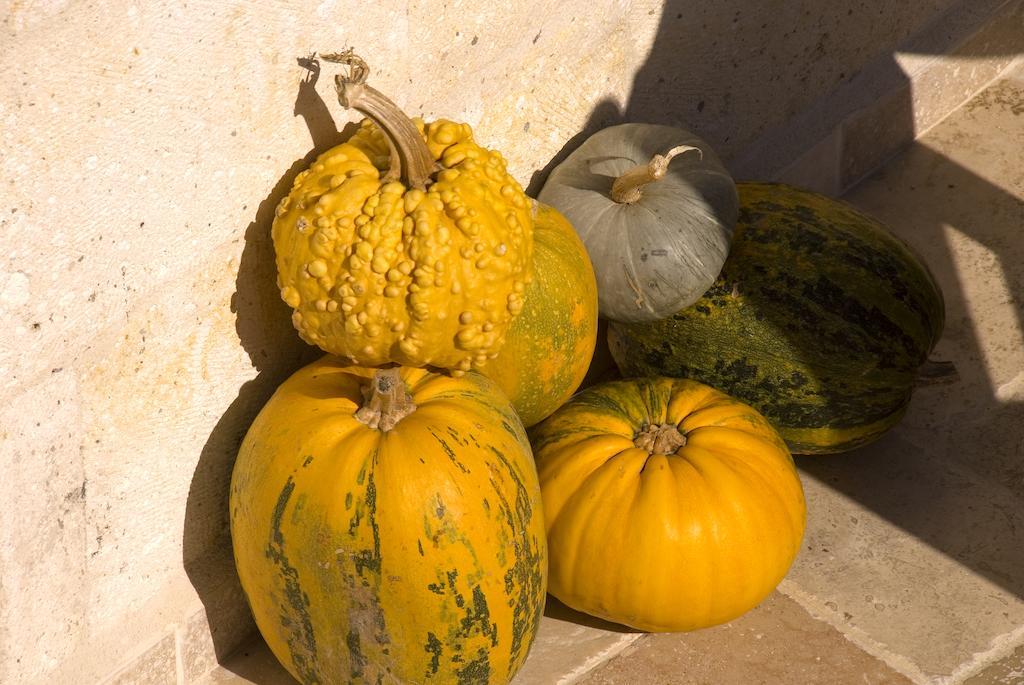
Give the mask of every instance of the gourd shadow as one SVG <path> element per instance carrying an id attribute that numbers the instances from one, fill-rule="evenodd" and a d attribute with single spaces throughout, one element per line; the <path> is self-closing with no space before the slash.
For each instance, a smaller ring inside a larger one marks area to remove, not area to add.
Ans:
<path id="1" fill-rule="evenodd" d="M 588 138 L 599 130 L 617 124 L 624 122 L 623 113 L 618 104 L 610 98 L 605 98 L 595 105 L 582 129 L 568 140 L 554 156 L 541 168 L 532 173 L 530 180 L 525 189 L 528 195 L 535 198 L 544 184 L 551 170 L 563 161 Z"/>
<path id="2" fill-rule="evenodd" d="M 770 12 L 743 0 L 724 0 L 712 8 L 685 0 L 666 0 L 649 55 L 634 76 L 632 91 L 621 110 L 610 100 L 599 101 L 583 129 L 532 177 L 527 190 L 536 196 L 551 170 L 598 128 L 627 121 L 673 125 L 692 131 L 712 145 L 737 179 L 782 179 L 835 194 L 851 190 L 876 170 L 906 158 L 950 185 L 948 201 L 934 204 L 926 194 L 894 231 L 920 251 L 945 292 L 946 330 L 935 357 L 954 362 L 961 378 L 955 385 L 917 388 L 903 422 L 876 442 L 844 455 L 796 458 L 803 477 L 816 479 L 1002 589 L 1024 599 L 1024 406 L 1019 374 L 1015 391 L 994 379 L 986 360 L 999 350 L 984 342 L 993 321 L 979 319 L 979 272 L 987 268 L 1007 282 L 1010 292 L 1024 292 L 1024 261 L 1012 245 L 1024 221 L 1024 202 L 973 171 L 913 140 L 917 136 L 912 85 L 894 53 L 879 54 L 849 68 L 865 49 L 849 32 L 868 31 L 895 6 L 882 0 L 815 5 L 813 12 L 799 4 L 773 4 Z M 947 15 L 929 16 L 930 8 L 907 5 L 897 18 L 915 17 L 886 29 L 894 44 L 917 31 L 926 38 L 901 51 L 922 55 L 955 53 L 958 58 L 1010 57 L 1024 53 L 1020 38 L 1011 49 L 989 39 L 955 43 L 955 33 L 941 30 Z M 843 116 L 853 123 L 834 168 L 816 177 L 787 178 L 788 167 L 828 133 L 827 116 L 836 101 L 847 107 Z M 989 250 L 988 267 L 979 259 L 963 273 L 963 247 L 950 242 L 949 226 Z M 994 325 L 1024 332 L 1024 309 L 1019 295 L 1003 305 L 1004 318 Z M 594 363 L 585 385 L 616 375 L 607 365 L 606 341 L 598 341 L 603 363 Z M 764 140 L 807 143 L 787 158 L 768 155 Z M 849 27 L 838 41 L 821 27 L 832 24 Z M 897 187 L 884 200 L 892 206 L 908 201 Z M 848 60 L 831 58 L 831 50 L 849 50 Z M 810 534 L 830 524 L 810 519 Z M 908 586 L 916 585 L 912 569 L 905 579 Z M 985 208 L 999 207 L 997 222 Z M 787 322 L 779 319 L 774 326 L 784 333 Z M 969 301 L 966 285 L 973 284 L 976 292 Z M 1019 337 L 1010 346 L 1024 346 Z"/>
<path id="3" fill-rule="evenodd" d="M 553 620 L 571 623 L 607 632 L 626 633 L 640 633 L 644 631 L 595 617 L 570 608 L 552 596 L 548 594 L 544 610 L 544 616 Z"/>
<path id="4" fill-rule="evenodd" d="M 226 408 L 205 443 L 190 484 L 183 526 L 183 562 L 187 575 L 204 606 L 214 654 L 220 663 L 254 632 L 255 626 L 234 567 L 230 536 L 228 500 L 231 474 L 236 454 L 248 427 L 279 384 L 296 370 L 323 355 L 322 351 L 301 341 L 291 324 L 291 310 L 281 299 L 276 284 L 276 267 L 270 231 L 277 205 L 289 191 L 296 176 L 321 153 L 348 138 L 353 133 L 354 123 L 338 131 L 328 108 L 314 88 L 320 71 L 314 60 L 300 59 L 298 64 L 308 71 L 299 87 L 294 113 L 304 119 L 313 141 L 313 148 L 290 166 L 259 205 L 253 220 L 244 231 L 244 245 L 236 278 L 236 289 L 231 300 L 239 341 L 258 374 L 239 388 L 236 399 Z M 253 682 L 268 685 L 284 681 L 269 670 L 264 681 L 264 674 L 245 673 Z M 195 666 L 195 673 L 205 672 L 214 664 Z"/>

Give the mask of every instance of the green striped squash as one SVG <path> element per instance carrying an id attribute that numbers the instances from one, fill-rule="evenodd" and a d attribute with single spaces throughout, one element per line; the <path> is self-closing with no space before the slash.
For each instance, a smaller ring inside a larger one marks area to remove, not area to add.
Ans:
<path id="1" fill-rule="evenodd" d="M 783 184 L 739 183 L 740 214 L 731 251 L 716 282 L 697 303 L 662 321 L 632 324 L 610 323 L 608 347 L 624 375 L 664 375 L 697 379 L 753 405 L 776 426 L 794 453 L 812 454 L 844 452 L 875 440 L 899 421 L 905 411 L 920 370 L 940 336 L 945 322 L 942 293 L 927 267 L 912 250 L 877 221 L 842 202 Z"/>
<path id="2" fill-rule="evenodd" d="M 398 375 L 385 382 L 383 371 L 349 365 L 330 355 L 300 370 L 280 386 L 248 430 L 234 467 L 230 495 L 231 532 L 237 571 L 260 631 L 278 660 L 302 685 L 379 684 L 505 685 L 524 662 L 539 625 L 546 592 L 546 548 L 539 485 L 527 437 L 507 398 L 492 381 L 473 371 L 457 378 L 407 366 L 389 371 Z"/>

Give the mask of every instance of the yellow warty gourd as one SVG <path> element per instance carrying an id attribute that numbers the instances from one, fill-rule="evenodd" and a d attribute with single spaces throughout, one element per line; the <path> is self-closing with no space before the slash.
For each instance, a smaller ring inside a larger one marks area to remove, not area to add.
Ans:
<path id="1" fill-rule="evenodd" d="M 497 355 L 510 322 L 523 308 L 525 287 L 531 277 L 533 223 L 529 203 L 520 185 L 508 174 L 502 154 L 478 146 L 468 125 L 440 119 L 428 124 L 408 118 L 385 97 L 365 84 L 365 63 L 351 55 L 329 56 L 353 65 L 353 75 L 337 77 L 341 103 L 370 114 L 351 139 L 325 153 L 296 178 L 292 191 L 279 204 L 272 230 L 282 298 L 294 309 L 293 323 L 304 340 L 365 367 L 394 363 L 465 371 L 480 366 Z"/>

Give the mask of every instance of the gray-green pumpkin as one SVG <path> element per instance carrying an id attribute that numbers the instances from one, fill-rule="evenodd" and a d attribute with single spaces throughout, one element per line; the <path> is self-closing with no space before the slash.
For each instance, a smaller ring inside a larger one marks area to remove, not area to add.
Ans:
<path id="1" fill-rule="evenodd" d="M 668 126 L 631 123 L 606 128 L 591 136 L 552 171 L 537 199 L 560 210 L 574 226 L 588 250 L 597 277 L 600 315 L 613 321 L 636 322 L 660 320 L 695 302 L 715 281 L 727 256 L 738 212 L 738 201 L 734 181 L 706 142 L 684 130 Z"/>

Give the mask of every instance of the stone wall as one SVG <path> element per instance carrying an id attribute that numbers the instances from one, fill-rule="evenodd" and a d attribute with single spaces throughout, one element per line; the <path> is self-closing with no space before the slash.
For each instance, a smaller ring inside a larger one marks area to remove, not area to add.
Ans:
<path id="1" fill-rule="evenodd" d="M 697 3 L 681 0 L 550 0 L 513 4 L 460 0 L 302 3 L 294 0 L 150 2 L 41 0 L 5 3 L 0 10 L 0 449 L 0 683 L 194 683 L 253 629 L 231 562 L 226 503 L 232 459 L 247 426 L 278 383 L 315 353 L 297 339 L 276 289 L 268 233 L 274 205 L 313 154 L 332 145 L 349 119 L 332 94 L 329 65 L 317 81 L 296 61 L 312 52 L 355 46 L 373 67 L 372 82 L 412 114 L 468 121 L 483 142 L 504 152 L 520 182 L 535 192 L 546 170 L 588 131 L 624 119 L 680 123 L 704 135 L 738 171 L 766 177 L 822 159 L 820 144 L 843 121 L 879 98 L 857 99 L 868 84 L 892 93 L 912 80 L 893 52 L 923 34 L 950 51 L 1007 2 L 774 0 Z M 792 122 L 817 111 L 807 136 L 793 131 Z M 988 78 L 980 63 L 964 87 L 977 89 Z M 914 119 L 909 99 L 895 116 Z M 934 64 L 921 52 L 915 70 Z"/>

